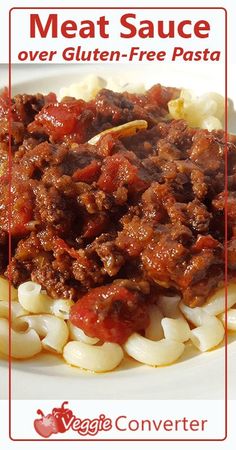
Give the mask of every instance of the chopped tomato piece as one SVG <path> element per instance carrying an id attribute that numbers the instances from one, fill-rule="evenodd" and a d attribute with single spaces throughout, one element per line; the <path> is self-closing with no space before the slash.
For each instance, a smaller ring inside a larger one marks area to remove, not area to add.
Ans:
<path id="1" fill-rule="evenodd" d="M 33 215 L 33 211 L 32 196 L 30 191 L 24 185 L 15 182 L 12 186 L 11 201 L 11 214 L 9 214 L 9 189 L 7 185 L 1 188 L 4 193 L 5 201 L 3 208 L 0 212 L 0 224 L 2 229 L 8 232 L 10 228 L 11 236 L 22 236 L 28 233 L 29 231 L 27 227 L 28 222 L 32 219 Z"/>
<path id="2" fill-rule="evenodd" d="M 56 258 L 58 253 L 67 253 L 72 258 L 76 260 L 77 266 L 81 268 L 87 275 L 90 273 L 94 273 L 94 261 L 88 257 L 86 255 L 83 249 L 77 250 L 76 251 L 73 247 L 69 247 L 69 246 L 63 239 L 59 238 L 55 238 L 53 241 L 54 247 L 54 255 Z"/>
<path id="3" fill-rule="evenodd" d="M 106 192 L 110 193 L 116 191 L 120 187 L 126 185 L 132 185 L 133 189 L 137 191 L 144 189 L 147 185 L 145 181 L 140 178 L 139 173 L 139 169 L 129 161 L 126 157 L 121 154 L 114 154 L 114 155 L 107 157 L 103 166 L 102 167 L 102 173 L 98 181 L 98 186 Z"/>
<path id="4" fill-rule="evenodd" d="M 104 232 L 109 222 L 108 218 L 106 214 L 99 214 L 95 215 L 91 216 L 93 217 L 88 217 L 84 224 L 83 230 L 84 229 L 85 230 L 83 234 L 84 239 L 85 238 L 90 238 L 88 239 L 94 238 Z"/>
<path id="5" fill-rule="evenodd" d="M 157 105 L 162 107 L 167 108 L 167 106 L 168 102 L 179 95 L 179 90 L 175 88 L 168 88 L 163 86 L 159 84 L 155 84 L 151 89 L 150 88 L 147 94 L 148 98 L 148 100 L 152 102 L 157 103 Z"/>
<path id="6" fill-rule="evenodd" d="M 85 107 L 86 103 L 82 100 L 75 101 L 66 103 L 50 103 L 45 105 L 40 112 L 35 118 L 35 123 L 40 126 L 42 126 L 45 132 L 49 135 L 55 140 L 57 140 L 71 133 L 76 131 L 76 126 L 78 121 L 78 117 L 81 113 Z M 34 131 L 34 121 L 29 127 L 29 131 Z"/>
<path id="7" fill-rule="evenodd" d="M 98 154 L 104 157 L 106 157 L 112 154 L 112 151 L 116 144 L 116 140 L 115 139 L 111 134 L 107 134 L 100 138 L 99 145 L 98 145 L 96 150 Z"/>
<path id="8" fill-rule="evenodd" d="M 219 246 L 219 242 L 210 235 L 199 235 L 196 241 L 192 247 L 192 250 L 199 251 L 203 250 L 204 249 L 213 249 L 218 247 Z"/>
<path id="9" fill-rule="evenodd" d="M 0 176 L 0 185 L 6 185 L 9 181 L 9 175 L 4 175 Z"/>
<path id="10" fill-rule="evenodd" d="M 92 289 L 72 306 L 70 314 L 70 321 L 76 326 L 83 329 L 86 334 L 96 337 L 105 342 L 113 342 L 123 344 L 134 331 L 139 331 L 146 328 L 149 322 L 149 318 L 146 304 L 141 294 L 136 291 L 132 291 L 122 286 L 112 284 Z"/>
<path id="11" fill-rule="evenodd" d="M 65 252 L 69 254 L 72 258 L 76 259 L 80 258 L 80 254 L 72 247 L 71 247 L 62 239 L 58 237 L 57 236 L 54 240 L 54 242 L 55 250 L 61 252 Z"/>
<path id="12" fill-rule="evenodd" d="M 5 117 L 9 110 L 9 97 L 8 90 L 9 89 L 5 88 L 4 89 L 0 96 L 0 118 Z"/>
<path id="13" fill-rule="evenodd" d="M 56 103 L 57 101 L 57 97 L 55 93 L 51 92 L 50 93 L 44 96 L 45 104 L 52 103 Z"/>
<path id="14" fill-rule="evenodd" d="M 75 127 L 76 123 L 76 117 L 72 115 L 70 111 L 66 105 L 52 104 L 47 104 L 36 117 L 35 120 L 38 123 L 43 126 L 44 130 L 49 134 L 55 139 L 57 139 L 63 136 L 72 132 Z"/>
<path id="15" fill-rule="evenodd" d="M 90 164 L 83 168 L 78 168 L 73 175 L 72 179 L 79 182 L 83 182 L 90 183 L 96 180 L 97 176 L 99 175 L 100 169 L 100 164 L 96 161 L 92 161 Z"/>

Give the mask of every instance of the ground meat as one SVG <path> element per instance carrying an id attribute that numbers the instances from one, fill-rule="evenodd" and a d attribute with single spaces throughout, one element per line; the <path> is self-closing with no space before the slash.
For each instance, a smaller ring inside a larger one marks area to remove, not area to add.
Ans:
<path id="1" fill-rule="evenodd" d="M 182 292 L 183 298 L 190 306 L 194 306 L 202 304 L 212 288 L 217 286 L 220 277 L 215 277 L 214 273 L 211 268 L 216 267 L 223 277 L 223 247 L 215 240 L 210 236 L 206 239 L 202 239 L 199 244 L 200 234 L 196 241 L 198 245 L 193 244 L 190 248 L 191 239 L 188 239 L 188 245 L 184 244 L 183 236 L 185 237 L 187 229 L 186 226 L 179 231 L 177 224 L 171 228 L 167 227 L 166 230 L 163 226 L 159 231 L 159 233 L 142 252 L 142 260 L 145 270 L 151 280 L 167 288 L 175 287 Z M 195 286 L 197 282 L 201 282 L 201 287 L 205 286 L 200 296 L 198 292 L 196 300 L 195 294 L 195 290 L 191 291 L 190 286 Z M 211 277 L 211 283 L 208 281 Z"/>
<path id="2" fill-rule="evenodd" d="M 97 237 L 91 247 L 96 253 L 99 257 L 102 262 L 105 271 L 110 277 L 114 277 L 119 272 L 121 268 L 125 263 L 125 258 L 123 253 L 121 249 L 116 245 L 115 241 L 111 238 L 109 234 L 102 234 L 98 239 Z"/>
<path id="3" fill-rule="evenodd" d="M 207 207 L 197 199 L 196 199 L 191 202 L 188 203 L 187 208 L 188 219 L 188 223 L 193 230 L 194 231 L 198 233 L 208 232 L 210 222 L 212 215 L 207 209 Z"/>
<path id="4" fill-rule="evenodd" d="M 31 233 L 27 238 L 23 239 L 20 240 L 17 245 L 15 251 L 15 256 L 16 260 L 21 261 L 31 261 L 41 252 L 42 248 L 40 240 L 36 232 L 31 232 Z"/>
<path id="5" fill-rule="evenodd" d="M 5 267 L 6 267 L 8 259 L 8 255 L 9 251 L 8 246 L 8 233 L 0 229 L 0 273 L 3 273 Z"/>
<path id="6" fill-rule="evenodd" d="M 203 201 L 206 196 L 208 191 L 208 189 L 206 177 L 204 174 L 204 172 L 198 169 L 194 169 L 191 173 L 191 180 L 193 192 L 198 199 Z"/>
<path id="7" fill-rule="evenodd" d="M 6 271 L 4 275 L 8 278 L 10 279 L 14 286 L 17 286 L 32 278 L 32 266 L 25 261 L 22 262 L 13 257 L 11 261 L 11 264 Z"/>
<path id="8" fill-rule="evenodd" d="M 11 101 L 10 115 L 11 119 L 9 126 L 9 105 L 10 103 L 7 89 L 5 89 L 0 96 L 0 136 L 1 140 L 8 142 L 9 136 L 9 130 L 11 131 L 12 145 L 12 150 L 18 150 L 19 146 L 23 141 L 24 138 L 28 136 L 27 125 L 34 120 L 35 115 L 49 102 L 55 101 L 56 97 L 54 93 L 51 93 L 46 96 L 39 94 L 34 95 L 22 94 L 15 95 Z"/>
<path id="9" fill-rule="evenodd" d="M 101 175 L 98 180 L 98 184 L 99 188 L 105 192 L 109 193 L 113 193 L 124 186 L 126 186 L 130 192 L 144 191 L 148 184 L 144 173 L 136 160 L 130 161 L 130 157 L 129 153 L 126 157 L 122 154 L 118 153 L 111 156 L 109 156 L 104 160 L 101 171 Z"/>
<path id="10" fill-rule="evenodd" d="M 215 197 L 212 203 L 214 208 L 217 210 L 223 211 L 225 207 L 226 201 L 227 203 L 227 208 L 228 218 L 232 226 L 236 224 L 236 192 L 229 192 L 226 197 L 226 192 L 221 193 Z"/>
<path id="11" fill-rule="evenodd" d="M 90 102 L 68 98 L 59 103 L 54 95 L 18 95 L 12 99 L 12 165 L 11 196 L 9 196 L 7 159 L 8 149 L 8 125 L 7 120 L 9 101 L 6 90 L 0 97 L 0 271 L 11 278 L 15 286 L 29 279 L 36 281 L 54 298 L 69 298 L 77 301 L 71 313 L 71 321 L 90 335 L 95 335 L 101 339 L 122 343 L 134 331 L 141 331 L 148 325 L 148 303 L 158 302 L 158 295 L 176 291 L 189 306 L 203 305 L 207 297 L 224 281 L 224 210 L 226 199 L 228 208 L 228 247 L 229 279 L 236 277 L 236 178 L 236 137 L 229 136 L 228 149 L 229 171 L 229 194 L 225 194 L 225 169 L 224 164 L 225 136 L 223 131 L 208 131 L 191 128 L 182 120 L 168 120 L 168 101 L 178 95 L 178 90 L 157 85 L 142 95 L 117 93 L 104 89 Z M 136 119 L 147 120 L 148 127 L 132 136 L 116 138 L 114 134 L 106 134 L 94 146 L 86 142 L 101 131 Z M 9 228 L 12 236 L 12 258 L 7 269 Z"/>
<path id="12" fill-rule="evenodd" d="M 145 270 L 150 278 L 155 282 L 165 287 L 170 287 L 172 283 L 176 283 L 178 280 L 182 281 L 182 277 L 180 280 L 180 275 L 182 275 L 180 266 L 185 260 L 188 252 L 186 248 L 179 242 L 171 237 L 168 233 L 164 234 L 162 229 L 158 240 L 153 239 L 147 247 L 142 251 L 142 262 Z"/>
<path id="13" fill-rule="evenodd" d="M 0 226 L 3 231 L 8 232 L 9 228 L 10 228 L 12 236 L 19 237 L 25 236 L 29 231 L 28 226 L 29 222 L 33 219 L 33 198 L 32 191 L 28 183 L 22 181 L 16 176 L 12 179 L 11 200 L 11 209 L 12 213 L 10 223 L 9 220 L 9 211 L 10 199 L 8 185 L 8 177 L 0 177 L 3 179 L 2 185 L 0 182 L 0 196 L 1 200 L 0 215 Z"/>
<path id="14" fill-rule="evenodd" d="M 74 277 L 77 280 L 84 286 L 87 288 L 89 288 L 103 283 L 104 279 L 104 273 L 94 258 L 88 256 L 84 250 L 80 250 L 78 256 L 72 264 L 72 269 Z"/>
<path id="15" fill-rule="evenodd" d="M 224 155 L 224 146 L 219 144 L 215 138 L 214 133 L 207 132 L 206 130 L 198 130 L 193 139 L 193 144 L 189 153 L 190 159 L 196 163 L 202 168 L 203 168 L 205 173 L 213 173 L 219 170 L 223 166 L 224 162 L 223 153 Z"/>
<path id="16" fill-rule="evenodd" d="M 132 220 L 129 215 L 127 215 L 122 220 L 123 226 L 123 230 L 118 233 L 116 240 L 116 245 L 121 249 L 130 257 L 138 257 L 147 244 L 150 240 L 153 234 L 153 229 L 151 225 L 145 220 L 141 219 L 137 216 L 133 216 Z"/>
<path id="17" fill-rule="evenodd" d="M 236 237 L 232 237 L 228 244 L 228 265 L 230 270 L 236 270 Z"/>
<path id="18" fill-rule="evenodd" d="M 7 243 L 8 241 L 8 235 L 6 231 L 0 229 L 0 245 L 3 245 Z"/>
<path id="19" fill-rule="evenodd" d="M 47 226 L 53 226 L 58 232 L 63 233 L 69 232 L 73 225 L 73 222 L 75 219 L 73 204 L 67 199 L 53 186 L 48 189 L 44 186 L 40 184 L 35 187 L 34 191 L 35 197 L 35 217 L 40 223 L 44 223 L 46 227 Z"/>
<path id="20" fill-rule="evenodd" d="M 38 283 L 45 289 L 49 292 L 52 297 L 57 298 L 65 298 L 75 300 L 78 298 L 78 286 L 74 280 L 68 280 L 59 270 L 53 269 L 52 264 L 45 264 L 41 267 L 38 267 L 32 271 L 31 276 L 32 281 L 34 281 Z"/>

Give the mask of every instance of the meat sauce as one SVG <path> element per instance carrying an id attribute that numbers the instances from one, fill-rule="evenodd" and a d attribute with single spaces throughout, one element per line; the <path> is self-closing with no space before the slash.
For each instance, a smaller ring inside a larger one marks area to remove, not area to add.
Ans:
<path id="1" fill-rule="evenodd" d="M 5 90 L 0 99 L 0 271 L 12 280 L 14 286 L 31 279 L 41 285 L 51 297 L 70 298 L 76 302 L 71 310 L 71 321 L 91 336 L 95 336 L 104 341 L 123 343 L 133 331 L 143 331 L 149 323 L 148 305 L 157 301 L 161 293 L 179 293 L 185 303 L 192 307 L 203 305 L 208 295 L 224 283 L 224 209 L 225 203 L 224 154 L 227 147 L 229 165 L 228 228 L 229 279 L 236 276 L 236 140 L 231 135 L 225 143 L 223 131 L 209 131 L 191 128 L 183 121 L 168 120 L 167 102 L 179 94 L 178 90 L 155 85 L 145 95 L 119 94 L 103 88 L 90 103 L 65 97 L 60 104 L 54 95 L 18 95 L 11 100 L 11 147 L 12 151 L 11 194 L 9 199 L 7 158 L 8 146 L 8 110 L 10 103 Z M 104 134 L 94 146 L 88 143 L 92 136 L 110 128 L 138 119 L 147 120 L 148 128 L 130 136 L 116 138 L 113 134 Z M 12 258 L 8 266 L 7 258 L 9 229 L 12 241 Z M 11 205 L 11 216 L 9 224 L 9 205 Z"/>

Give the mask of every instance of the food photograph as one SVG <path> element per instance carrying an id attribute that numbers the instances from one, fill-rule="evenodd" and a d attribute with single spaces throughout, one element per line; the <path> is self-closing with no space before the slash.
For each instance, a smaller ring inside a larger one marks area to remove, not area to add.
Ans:
<path id="1" fill-rule="evenodd" d="M 33 395 L 30 386 L 39 383 L 41 390 L 54 398 L 66 383 L 65 391 L 68 399 L 77 391 L 78 398 L 167 398 L 191 398 L 221 396 L 222 392 L 213 376 L 212 389 L 204 383 L 204 377 L 213 374 L 217 365 L 221 375 L 224 369 L 225 336 L 228 332 L 229 356 L 235 354 L 236 300 L 236 141 L 232 98 L 225 99 L 224 92 L 218 82 L 181 66 L 171 73 L 167 68 L 151 73 L 145 64 L 138 74 L 134 68 L 95 67 L 88 64 L 79 69 L 58 68 L 12 67 L 13 81 L 11 93 L 3 84 L 0 99 L 0 336 L 1 370 L 6 371 L 9 352 L 9 320 L 11 331 L 11 352 L 13 379 L 20 380 L 14 388 L 16 397 Z M 229 132 L 225 131 L 225 106 L 229 109 Z M 225 293 L 227 289 L 227 328 Z M 201 376 L 200 387 L 193 387 Z M 186 383 L 191 376 L 193 384 Z M 10 288 L 11 308 L 8 301 Z"/>

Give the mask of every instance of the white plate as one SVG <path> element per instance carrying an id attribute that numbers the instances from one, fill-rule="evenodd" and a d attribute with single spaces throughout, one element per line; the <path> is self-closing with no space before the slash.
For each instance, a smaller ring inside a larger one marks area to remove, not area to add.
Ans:
<path id="1" fill-rule="evenodd" d="M 155 369 L 139 364 L 127 359 L 114 372 L 96 375 L 67 366 L 59 357 L 43 354 L 24 362 L 13 362 L 12 381 L 12 393 L 14 399 L 29 399 L 36 398 L 55 399 L 59 398 L 68 399 L 198 399 L 220 399 L 224 397 L 224 363 L 225 349 L 223 345 L 219 349 L 201 355 L 188 344 L 182 358 L 174 365 Z M 145 82 L 148 87 L 157 82 L 171 86 L 191 88 L 198 93 L 214 91 L 224 94 L 224 69 L 216 71 L 210 64 L 205 71 L 205 66 L 179 65 L 171 66 L 165 64 L 156 66 L 96 65 L 73 66 L 53 65 L 25 65 L 13 67 L 13 93 L 27 93 L 59 91 L 60 87 L 75 82 L 92 72 L 104 77 L 113 75 L 133 83 Z M 235 376 L 236 371 L 235 357 L 236 353 L 236 341 L 230 335 L 229 352 L 229 366 L 230 378 Z M 1 382 L 3 379 L 1 393 L 4 398 L 7 394 L 7 361 L 1 361 Z M 236 131 L 232 128 L 235 121 L 235 114 L 231 104 L 229 122 L 231 131 Z M 2 73 L 6 81 L 7 71 L 6 67 L 2 67 Z M 230 391 L 230 398 L 236 397 L 236 391 Z M 231 91 L 228 95 L 236 102 Z"/>

